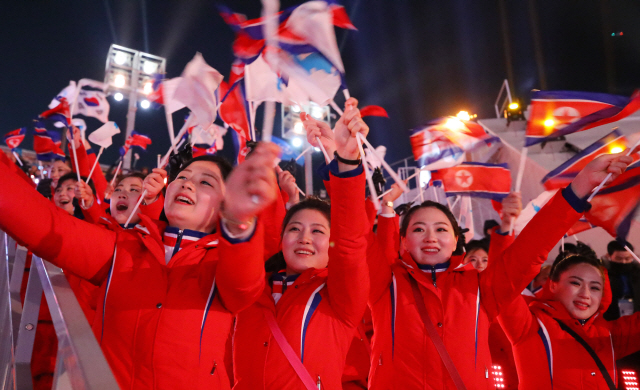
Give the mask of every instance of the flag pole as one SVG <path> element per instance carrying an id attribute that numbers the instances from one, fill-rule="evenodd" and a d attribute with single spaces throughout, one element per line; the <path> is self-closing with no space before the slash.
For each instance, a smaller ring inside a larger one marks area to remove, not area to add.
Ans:
<path id="1" fill-rule="evenodd" d="M 421 203 L 425 202 L 424 201 L 424 198 L 423 189 L 422 185 L 420 185 L 418 186 L 420 191 L 419 190 L 419 195 Z"/>
<path id="2" fill-rule="evenodd" d="M 602 188 L 612 175 L 612 173 L 608 173 L 604 180 L 598 185 L 592 193 L 587 200 L 587 202 L 590 202 Z M 633 146 L 633 147 L 629 148 L 626 154 L 626 156 L 630 156 L 634 149 L 640 145 L 640 140 L 639 138 Z"/>
<path id="3" fill-rule="evenodd" d="M 625 249 L 631 254 L 634 259 L 640 263 L 640 258 L 626 245 L 625 244 Z"/>
<path id="4" fill-rule="evenodd" d="M 375 150 L 368 140 L 359 133 L 356 136 L 360 137 L 361 141 L 365 143 L 368 147 L 371 153 L 380 161 L 383 166 L 398 185 L 402 188 L 404 192 L 408 192 L 409 190 L 405 183 L 401 180 L 397 174 Z"/>
<path id="5" fill-rule="evenodd" d="M 297 161 L 310 150 L 310 149 L 314 147 L 311 144 L 310 146 L 303 150 L 295 159 L 295 161 Z"/>
<path id="6" fill-rule="evenodd" d="M 20 158 L 19 159 L 19 155 L 13 150 L 12 149 L 12 153 L 20 165 L 21 166 L 23 166 L 23 164 Z"/>
<path id="7" fill-rule="evenodd" d="M 306 197 L 305 193 L 301 190 L 297 184 L 296 183 L 296 187 L 300 194 L 304 197 Z M 280 166 L 276 164 L 276 168 L 277 172 L 281 172 L 283 171 L 281 167 Z"/>
<path id="8" fill-rule="evenodd" d="M 561 241 L 561 251 L 564 252 L 565 248 L 565 243 L 564 236 L 562 236 Z"/>
<path id="9" fill-rule="evenodd" d="M 522 150 L 521 155 L 520 163 L 518 169 L 514 192 L 520 192 L 524 171 L 525 166 L 528 152 L 528 147 L 524 146 Z M 510 226 L 509 235 L 513 235 L 514 226 L 515 220 L 511 219 Z"/>
<path id="10" fill-rule="evenodd" d="M 365 156 L 364 152 L 363 145 L 360 138 L 356 136 L 357 143 L 360 153 L 363 167 L 371 196 L 376 210 L 379 211 L 381 208 L 380 202 L 375 194 L 377 194 L 371 175 L 365 160 Z"/>
<path id="11" fill-rule="evenodd" d="M 102 145 L 97 156 L 96 157 L 96 161 L 95 161 L 91 170 L 87 178 L 86 182 L 88 183 L 98 163 L 98 161 L 104 149 L 104 148 Z"/>
<path id="12" fill-rule="evenodd" d="M 319 146 L 323 153 L 325 160 L 325 161 L 328 165 L 330 163 L 332 159 L 329 156 L 324 146 L 321 142 L 319 138 L 320 137 L 316 137 L 317 143 L 318 141 Z"/>
<path id="13" fill-rule="evenodd" d="M 117 176 L 119 172 L 123 162 L 123 159 L 121 158 L 117 168 L 115 172 L 111 182 L 110 185 L 113 187 L 117 178 Z"/>

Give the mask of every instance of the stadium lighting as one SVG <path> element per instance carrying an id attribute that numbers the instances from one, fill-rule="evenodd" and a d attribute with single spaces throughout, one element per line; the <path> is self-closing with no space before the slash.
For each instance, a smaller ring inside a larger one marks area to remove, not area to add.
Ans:
<path id="1" fill-rule="evenodd" d="M 122 93 L 119 92 L 114 94 L 114 99 L 117 101 L 122 101 L 124 97 Z"/>
<path id="2" fill-rule="evenodd" d="M 546 119 L 544 122 L 544 126 L 547 128 L 553 128 L 555 124 L 555 121 L 552 119 Z"/>
<path id="3" fill-rule="evenodd" d="M 322 150 L 320 148 L 316 147 L 314 147 L 314 151 L 316 152 L 320 152 Z"/>
<path id="4" fill-rule="evenodd" d="M 465 125 L 457 118 L 448 118 L 445 123 L 445 127 L 450 130 L 455 131 L 461 131 L 465 129 Z"/>
<path id="5" fill-rule="evenodd" d="M 303 143 L 302 139 L 298 137 L 296 137 L 291 140 L 292 145 L 297 148 L 301 147 Z"/>
<path id="6" fill-rule="evenodd" d="M 153 74 L 157 71 L 158 65 L 158 64 L 152 61 L 145 61 L 143 65 L 143 72 L 149 74 Z"/>
<path id="7" fill-rule="evenodd" d="M 127 62 L 128 56 L 123 52 L 116 52 L 114 58 L 114 62 L 118 65 L 123 65 Z"/>
<path id="8" fill-rule="evenodd" d="M 297 105 L 293 105 L 292 107 L 291 105 L 291 110 L 296 113 L 299 113 L 301 110 L 299 106 Z"/>
<path id="9" fill-rule="evenodd" d="M 149 101 L 145 99 L 146 100 L 142 100 L 140 104 L 141 108 L 146 109 L 148 109 L 150 107 L 150 103 Z"/>
<path id="10" fill-rule="evenodd" d="M 456 117 L 461 120 L 469 121 L 471 118 L 470 114 L 466 111 L 461 111 L 456 114 Z"/>
<path id="11" fill-rule="evenodd" d="M 616 146 L 611 149 L 610 153 L 613 154 L 619 153 L 623 151 L 623 148 L 618 146 Z"/>
<path id="12" fill-rule="evenodd" d="M 519 104 L 516 102 L 512 102 L 514 103 L 509 104 L 508 108 L 511 110 L 517 110 L 519 108 Z"/>
<path id="13" fill-rule="evenodd" d="M 322 119 L 324 115 L 324 111 L 322 107 L 316 106 L 312 106 L 311 109 L 311 116 L 316 119 Z"/>
<path id="14" fill-rule="evenodd" d="M 147 95 L 151 94 L 153 91 L 153 83 L 149 81 L 145 83 L 143 89 L 143 93 Z"/>
<path id="15" fill-rule="evenodd" d="M 114 85 L 119 88 L 123 88 L 126 84 L 126 80 L 124 75 L 120 74 L 119 74 L 115 76 L 114 81 Z"/>
<path id="16" fill-rule="evenodd" d="M 304 134 L 304 126 L 301 121 L 299 121 L 295 123 L 293 131 L 297 134 Z"/>

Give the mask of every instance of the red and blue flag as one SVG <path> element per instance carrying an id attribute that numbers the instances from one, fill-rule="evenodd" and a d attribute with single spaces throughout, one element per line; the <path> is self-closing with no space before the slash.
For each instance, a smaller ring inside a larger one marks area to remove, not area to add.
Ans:
<path id="1" fill-rule="evenodd" d="M 595 93 L 568 91 L 534 91 L 532 95 L 530 112 L 526 130 L 525 147 L 548 141 L 561 136 L 593 128 L 618 121 L 628 116 L 640 108 L 640 93 L 637 91 L 629 98 L 623 96 Z"/>
<path id="2" fill-rule="evenodd" d="M 509 195 L 511 184 L 511 175 L 509 170 L 507 164 L 493 164 L 470 162 L 466 162 L 452 168 L 442 169 L 432 172 L 432 180 L 434 185 L 438 185 L 440 181 L 447 196 L 453 196 L 462 195 L 500 200 Z"/>
<path id="3" fill-rule="evenodd" d="M 23 127 L 9 132 L 4 135 L 4 141 L 7 146 L 13 150 L 17 148 L 21 143 L 24 139 L 26 134 L 26 127 Z"/>
<path id="4" fill-rule="evenodd" d="M 69 105 L 66 98 L 62 97 L 60 100 L 60 104 L 40 114 L 39 118 L 45 118 L 51 121 L 56 122 L 60 122 L 67 126 L 71 125 L 70 116 L 70 112 Z"/>
<path id="5" fill-rule="evenodd" d="M 547 174 L 541 181 L 547 190 L 563 188 L 570 184 L 579 172 L 591 161 L 602 154 L 617 153 L 621 152 L 628 147 L 628 142 L 621 132 L 616 129 L 602 138 L 592 144 Z M 638 154 L 633 154 L 634 160 L 638 160 Z"/>
<path id="6" fill-rule="evenodd" d="M 125 141 L 125 145 L 120 148 L 120 155 L 124 156 L 130 148 L 136 152 L 146 152 L 148 144 L 149 145 L 153 143 L 149 137 L 134 130 L 131 134 Z"/>
<path id="7" fill-rule="evenodd" d="M 61 138 L 59 133 L 53 130 L 47 130 L 46 125 L 43 121 L 37 121 L 34 130 L 34 150 L 37 155 L 37 160 L 44 161 L 65 160 L 65 156 L 61 148 Z"/>

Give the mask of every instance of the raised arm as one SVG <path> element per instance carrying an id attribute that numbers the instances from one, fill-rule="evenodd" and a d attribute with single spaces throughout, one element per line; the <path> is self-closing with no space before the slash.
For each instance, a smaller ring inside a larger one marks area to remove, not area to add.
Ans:
<path id="1" fill-rule="evenodd" d="M 616 359 L 620 359 L 635 352 L 640 351 L 640 312 L 637 312 L 632 315 L 620 317 L 619 319 L 609 322 L 611 329 L 611 333 Z"/>
<path id="2" fill-rule="evenodd" d="M 107 271 L 107 265 L 112 259 L 116 241 L 116 233 L 77 219 L 65 213 L 61 213 L 53 203 L 44 198 L 16 174 L 6 169 L 0 169 L 0 228 L 6 232 L 37 255 L 85 279 L 92 279 Z"/>
<path id="3" fill-rule="evenodd" d="M 501 258 L 480 275 L 480 285 L 483 304 L 490 318 L 496 316 L 504 306 L 520 295 L 520 293 L 538 273 L 542 264 L 546 261 L 549 252 L 568 230 L 590 206 L 584 199 L 610 172 L 612 176 L 607 180 L 612 181 L 624 171 L 633 158 L 621 154 L 603 155 L 590 162 L 576 177 L 570 186 L 559 192 L 543 207 L 525 227 Z"/>
<path id="4" fill-rule="evenodd" d="M 331 232 L 329 254 L 327 288 L 331 306 L 341 320 L 349 326 L 357 326 L 364 313 L 369 294 L 369 276 L 366 262 L 367 244 L 367 235 L 371 228 L 367 218 L 364 199 L 365 187 L 365 178 L 362 165 L 354 166 L 334 159 L 330 164 L 332 200 L 331 213 Z M 349 99 L 346 104 L 345 114 L 341 117 L 336 126 L 335 133 L 337 153 L 344 160 L 357 160 L 359 156 L 356 134 L 367 135 L 369 128 L 362 120 L 355 99 Z"/>

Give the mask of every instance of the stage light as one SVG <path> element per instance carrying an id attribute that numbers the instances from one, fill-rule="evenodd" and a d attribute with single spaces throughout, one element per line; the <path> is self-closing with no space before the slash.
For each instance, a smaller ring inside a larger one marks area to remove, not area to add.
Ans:
<path id="1" fill-rule="evenodd" d="M 158 67 L 158 64 L 153 62 L 154 61 L 145 61 L 143 65 L 143 72 L 149 74 L 154 74 L 156 71 Z"/>
<path id="2" fill-rule="evenodd" d="M 114 94 L 114 99 L 117 101 L 122 101 L 124 97 L 122 93 L 118 92 Z"/>
<path id="3" fill-rule="evenodd" d="M 311 116 L 315 118 L 316 119 L 322 119 L 324 115 L 324 109 L 323 111 L 322 107 L 317 106 L 314 106 L 312 107 L 311 108 Z"/>
<path id="4" fill-rule="evenodd" d="M 555 124 L 555 121 L 552 119 L 546 119 L 544 122 L 545 129 L 546 128 L 553 128 Z"/>
<path id="5" fill-rule="evenodd" d="M 149 82 L 145 83 L 143 87 L 143 93 L 147 95 L 151 94 L 153 91 L 153 84 L 150 80 Z"/>
<path id="6" fill-rule="evenodd" d="M 517 110 L 519 108 L 519 104 L 516 102 L 512 102 L 514 103 L 509 104 L 508 108 L 511 110 Z"/>
<path id="7" fill-rule="evenodd" d="M 299 134 L 304 134 L 304 126 L 301 121 L 297 121 L 294 126 L 294 130 L 293 128 L 294 133 Z"/>
<path id="8" fill-rule="evenodd" d="M 124 65 L 127 61 L 127 54 L 123 52 L 116 52 L 114 58 L 114 62 L 118 65 Z"/>
<path id="9" fill-rule="evenodd" d="M 471 118 L 470 114 L 466 111 L 460 111 L 460 112 L 456 114 L 456 117 L 461 120 L 469 121 Z"/>
<path id="10" fill-rule="evenodd" d="M 444 125 L 447 129 L 454 131 L 461 131 L 465 129 L 466 127 L 459 119 L 451 117 L 447 119 Z"/>
<path id="11" fill-rule="evenodd" d="M 292 111 L 296 113 L 299 113 L 301 110 L 299 106 L 297 105 L 292 105 L 291 108 Z"/>
<path id="12" fill-rule="evenodd" d="M 114 85 L 119 88 L 123 88 L 125 86 L 126 82 L 125 76 L 121 74 L 117 74 L 114 78 Z"/>
<path id="13" fill-rule="evenodd" d="M 291 140 L 292 145 L 297 148 L 301 147 L 303 143 L 302 139 L 298 137 L 296 137 Z"/>
<path id="14" fill-rule="evenodd" d="M 622 147 L 616 146 L 617 147 L 613 147 L 610 152 L 612 154 L 614 154 L 622 152 L 624 149 Z"/>
<path id="15" fill-rule="evenodd" d="M 146 109 L 148 109 L 150 107 L 150 103 L 149 101 L 145 99 L 146 100 L 142 100 L 140 104 L 141 108 Z"/>
<path id="16" fill-rule="evenodd" d="M 316 147 L 314 147 L 314 151 L 316 152 L 320 152 L 322 150 L 320 148 Z"/>

